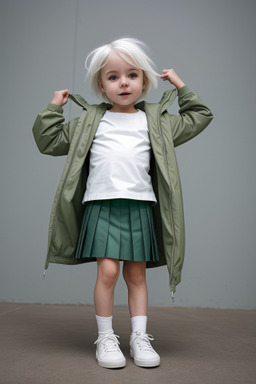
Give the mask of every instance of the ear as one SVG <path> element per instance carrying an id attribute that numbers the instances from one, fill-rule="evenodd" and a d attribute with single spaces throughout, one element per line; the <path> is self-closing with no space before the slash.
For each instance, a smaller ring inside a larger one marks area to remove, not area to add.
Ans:
<path id="1" fill-rule="evenodd" d="M 146 83 L 147 79 L 144 73 L 143 74 L 143 81 L 142 90 L 144 90 L 146 86 Z"/>
<path id="2" fill-rule="evenodd" d="M 98 86 L 102 93 L 105 93 L 105 91 L 101 80 L 99 76 L 97 83 L 98 81 Z"/>

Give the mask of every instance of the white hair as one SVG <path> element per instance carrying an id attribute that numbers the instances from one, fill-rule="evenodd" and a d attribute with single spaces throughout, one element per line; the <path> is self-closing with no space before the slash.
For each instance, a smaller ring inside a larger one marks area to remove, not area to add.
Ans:
<path id="1" fill-rule="evenodd" d="M 134 64 L 128 59 L 132 59 L 136 66 L 142 70 L 144 74 L 145 87 L 140 97 L 140 99 L 144 97 L 149 93 L 151 86 L 157 88 L 157 76 L 159 76 L 153 68 L 155 65 L 145 52 L 146 44 L 139 40 L 132 38 L 122 38 L 95 49 L 88 55 L 85 61 L 85 67 L 87 71 L 87 77 L 89 77 L 92 92 L 101 100 L 112 103 L 100 89 L 98 85 L 98 81 L 101 69 L 105 66 L 114 52 L 118 53 L 127 63 Z"/>

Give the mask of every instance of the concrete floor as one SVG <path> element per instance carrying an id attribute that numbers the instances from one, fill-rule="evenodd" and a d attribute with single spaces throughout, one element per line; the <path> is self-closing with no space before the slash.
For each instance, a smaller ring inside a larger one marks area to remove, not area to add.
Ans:
<path id="1" fill-rule="evenodd" d="M 12 303 L 0 303 L 0 384 L 66 384 L 99 383 L 170 384 L 256 384 L 256 310 L 237 310 L 155 307 L 149 308 L 148 332 L 154 335 L 155 339 L 153 345 L 161 357 L 161 365 L 157 368 L 147 369 L 136 367 L 129 356 L 129 343 L 130 323 L 127 307 L 116 307 L 114 314 L 114 328 L 116 333 L 120 335 L 121 347 L 127 359 L 127 365 L 124 369 L 110 370 L 99 367 L 95 360 L 95 349 L 94 342 L 97 337 L 94 310 L 91 306 L 17 304 Z"/>

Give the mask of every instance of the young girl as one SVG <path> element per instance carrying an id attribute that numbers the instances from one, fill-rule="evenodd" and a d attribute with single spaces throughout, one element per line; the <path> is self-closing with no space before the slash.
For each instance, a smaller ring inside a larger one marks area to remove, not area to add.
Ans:
<path id="1" fill-rule="evenodd" d="M 67 154 L 67 159 L 54 201 L 50 220 L 48 250 L 46 269 L 50 263 L 77 264 L 97 260 L 97 277 L 94 293 L 94 298 L 98 335 L 96 346 L 96 358 L 100 366 L 108 368 L 125 367 L 126 360 L 119 347 L 119 342 L 112 328 L 112 318 L 115 286 L 119 275 L 119 261 L 123 260 L 123 274 L 128 290 L 128 299 L 132 330 L 130 341 L 130 353 L 136 365 L 143 367 L 154 367 L 160 365 L 160 358 L 151 345 L 153 338 L 146 330 L 148 298 L 145 275 L 146 267 L 155 267 L 168 264 L 170 290 L 173 294 L 180 279 L 184 255 L 184 226 L 181 188 L 174 147 L 187 141 L 202 131 L 211 122 L 212 114 L 197 95 L 190 91 L 173 69 L 164 69 L 159 77 L 174 85 L 176 89 L 165 92 L 160 102 L 155 104 L 139 101 L 148 93 L 151 86 L 157 86 L 157 74 L 153 69 L 153 64 L 145 52 L 143 42 L 127 38 L 117 40 L 94 50 L 87 58 L 88 71 L 93 92 L 105 102 L 98 105 L 89 105 L 80 95 L 71 95 L 68 90 L 56 91 L 51 102 L 38 116 L 33 127 L 35 140 L 41 153 L 57 156 Z M 64 124 L 63 107 L 69 98 L 83 108 L 81 117 Z M 166 111 L 178 93 L 179 115 L 171 115 Z"/>

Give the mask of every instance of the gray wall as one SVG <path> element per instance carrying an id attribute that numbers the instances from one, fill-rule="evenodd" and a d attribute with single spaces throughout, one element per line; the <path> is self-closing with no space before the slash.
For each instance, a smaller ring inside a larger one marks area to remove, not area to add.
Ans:
<path id="1" fill-rule="evenodd" d="M 75 93 L 81 93 L 89 102 L 95 102 L 84 80 L 84 59 L 90 50 L 113 39 L 126 35 L 142 39 L 151 46 L 153 58 L 159 70 L 172 66 L 192 90 L 198 93 L 211 108 L 216 117 L 207 130 L 192 141 L 178 148 L 177 153 L 183 186 L 187 237 L 186 256 L 182 281 L 177 290 L 175 306 L 190 306 L 242 308 L 255 308 L 255 279 L 256 263 L 255 230 L 256 226 L 255 132 L 255 2 L 230 0 L 153 0 L 110 0 L 79 1 L 63 0 L 0 0 L 1 68 L 1 182 L 0 301 L 56 303 L 92 303 L 93 289 L 96 273 L 96 264 L 70 267 L 51 264 L 45 280 L 41 279 L 46 249 L 49 212 L 65 159 L 42 156 L 38 151 L 33 140 L 31 129 L 36 115 L 51 100 L 54 90 L 66 88 Z M 165 267 L 147 272 L 150 305 L 172 305 L 168 285 L 167 271 Z M 116 294 L 116 304 L 127 304 L 127 292 L 120 276 Z M 152 91 L 149 101 L 157 101 L 168 86 L 167 82 L 161 82 L 158 89 Z M 80 111 L 69 103 L 65 108 L 66 119 L 77 116 Z M 176 103 L 171 111 L 177 113 Z"/>

